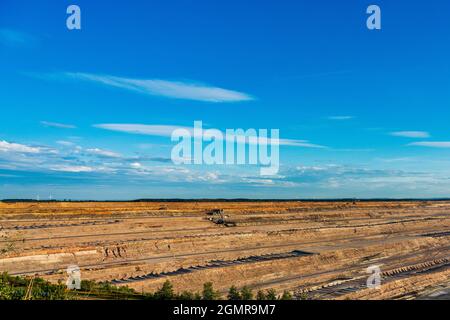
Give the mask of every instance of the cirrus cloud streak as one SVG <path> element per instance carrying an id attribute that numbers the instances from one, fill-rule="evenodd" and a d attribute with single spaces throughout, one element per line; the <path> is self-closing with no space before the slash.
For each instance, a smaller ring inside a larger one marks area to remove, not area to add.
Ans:
<path id="1" fill-rule="evenodd" d="M 139 79 L 120 77 L 109 75 L 101 75 L 85 73 L 72 73 L 68 72 L 63 74 L 67 77 L 79 80 L 95 82 L 104 85 L 128 90 L 144 94 L 156 96 L 161 96 L 169 98 L 191 100 L 207 102 L 238 102 L 254 100 L 253 96 L 240 92 L 194 82 L 172 81 L 157 79 Z"/>
<path id="2" fill-rule="evenodd" d="M 430 136 L 431 135 L 427 132 L 423 131 L 398 131 L 394 132 L 391 132 L 390 135 L 399 137 L 414 138 L 429 138 Z"/>
<path id="3" fill-rule="evenodd" d="M 194 128 L 192 127 L 169 125 L 157 125 L 135 124 L 96 124 L 94 127 L 107 130 L 121 132 L 125 133 L 147 135 L 151 136 L 170 137 L 175 130 L 182 129 L 188 131 L 194 138 Z M 285 139 L 279 139 L 279 145 L 309 148 L 328 148 L 321 145 L 311 143 L 307 140 Z M 242 140 L 236 139 L 237 142 L 244 141 L 249 144 L 268 144 L 272 142 L 270 138 L 259 137 L 256 141 L 253 136 L 251 138 Z M 203 129 L 203 136 L 209 136 L 210 134 L 209 129 Z M 219 131 L 226 141 L 230 137 L 225 133 Z M 218 130 L 214 129 L 212 130 L 216 131 Z M 234 142 L 234 137 L 232 137 L 232 138 Z"/>
<path id="4" fill-rule="evenodd" d="M 450 148 L 450 141 L 424 141 L 420 142 L 416 142 L 408 144 L 408 146 L 418 146 L 436 148 Z"/>

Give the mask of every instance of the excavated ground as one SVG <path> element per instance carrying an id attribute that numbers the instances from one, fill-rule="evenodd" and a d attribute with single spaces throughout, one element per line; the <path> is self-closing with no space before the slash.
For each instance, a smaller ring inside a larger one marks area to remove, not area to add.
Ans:
<path id="1" fill-rule="evenodd" d="M 0 270 L 16 275 L 37 275 L 55 282 L 66 280 L 66 268 L 70 265 L 79 265 L 83 279 L 107 281 L 120 286 L 128 286 L 140 291 L 155 291 L 169 278 L 177 291 L 187 290 L 200 291 L 204 282 L 212 281 L 216 289 L 225 294 L 230 286 L 249 286 L 255 290 L 273 288 L 279 291 L 285 290 L 314 299 L 425 299 L 449 297 L 450 277 L 450 201 L 325 202 L 289 201 L 285 202 L 102 202 L 0 203 Z M 379 266 L 381 273 L 381 287 L 374 289 L 367 288 L 367 267 Z M 223 210 L 223 215 L 211 212 Z M 216 224 L 222 219 L 226 224 Z"/>

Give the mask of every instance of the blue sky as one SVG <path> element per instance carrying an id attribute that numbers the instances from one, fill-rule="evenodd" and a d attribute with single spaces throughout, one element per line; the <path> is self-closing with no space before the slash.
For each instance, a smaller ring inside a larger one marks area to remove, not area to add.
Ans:
<path id="1" fill-rule="evenodd" d="M 232 198 L 443 197 L 450 196 L 450 59 L 450 3 L 439 0 L 421 1 L 202 1 L 42 1 L 2 0 L 0 9 L 0 198 L 40 198 L 104 199 L 228 197 Z M 173 144 L 167 135 L 154 133 L 157 128 L 169 129 L 179 126 L 192 126 L 195 120 L 202 120 L 205 126 L 222 130 L 229 128 L 280 129 L 281 138 L 301 141 L 298 146 L 284 145 L 280 147 L 281 166 L 277 176 L 261 177 L 254 166 L 176 166 L 169 160 Z M 366 8 L 371 4 L 380 5 L 382 12 L 382 31 L 371 31 L 366 28 Z M 72 3 L 81 7 L 82 29 L 70 31 L 66 28 L 66 9 Z M 152 134 L 137 134 L 120 130 L 125 125 L 147 125 Z M 106 130 L 105 124 L 115 124 Z"/>

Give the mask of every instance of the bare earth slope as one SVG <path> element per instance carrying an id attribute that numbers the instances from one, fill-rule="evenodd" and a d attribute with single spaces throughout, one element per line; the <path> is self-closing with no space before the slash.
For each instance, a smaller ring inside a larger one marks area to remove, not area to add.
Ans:
<path id="1" fill-rule="evenodd" d="M 385 299 L 436 298 L 450 286 L 450 202 L 441 201 L 381 202 L 292 202 L 134 202 L 0 203 L 0 270 L 17 275 L 38 275 L 55 282 L 66 279 L 66 267 L 76 264 L 81 268 L 83 278 L 133 287 L 139 291 L 155 291 L 168 278 L 177 290 L 200 291 L 204 282 L 211 281 L 224 295 L 231 285 L 248 286 L 256 290 L 271 288 L 305 294 L 312 299 Z M 368 266 L 379 266 L 382 272 L 381 289 L 368 289 L 366 283 Z"/>

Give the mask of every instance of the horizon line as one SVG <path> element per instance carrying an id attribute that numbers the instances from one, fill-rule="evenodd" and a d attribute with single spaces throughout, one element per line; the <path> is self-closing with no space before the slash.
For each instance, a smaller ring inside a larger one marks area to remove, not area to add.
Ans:
<path id="1" fill-rule="evenodd" d="M 123 200 L 98 200 L 80 199 L 48 200 L 50 199 L 44 200 L 11 198 L 9 199 L 1 199 L 0 202 L 33 202 L 50 203 L 79 202 L 289 202 L 293 201 L 304 202 L 374 202 L 393 201 L 391 202 L 407 201 L 411 202 L 418 201 L 432 201 L 436 202 L 441 201 L 450 201 L 450 197 L 446 198 L 437 198 L 289 198 L 281 199 L 259 198 L 147 198 Z"/>

